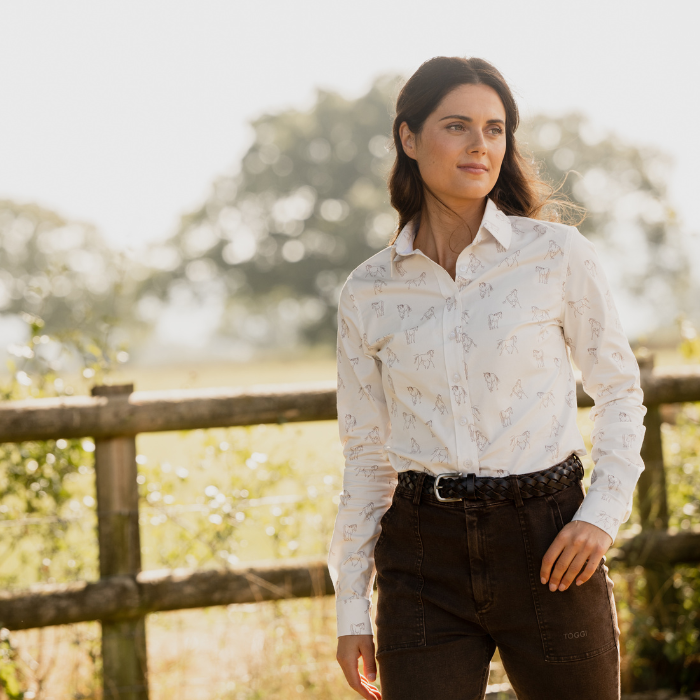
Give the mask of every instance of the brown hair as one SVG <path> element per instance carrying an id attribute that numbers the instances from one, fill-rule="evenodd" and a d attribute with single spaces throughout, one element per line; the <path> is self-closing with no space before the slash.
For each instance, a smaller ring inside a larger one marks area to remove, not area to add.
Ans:
<path id="1" fill-rule="evenodd" d="M 552 221 L 570 220 L 574 212 L 581 214 L 583 209 L 562 196 L 554 197 L 564 183 L 555 189 L 539 177 L 536 163 L 522 154 L 514 135 L 520 120 L 518 108 L 510 89 L 500 72 L 490 63 L 480 58 L 440 57 L 425 61 L 403 86 L 397 99 L 393 133 L 396 156 L 388 181 L 391 205 L 399 212 L 398 228 L 389 244 L 393 244 L 404 226 L 422 210 L 425 199 L 426 186 L 423 181 L 416 161 L 404 153 L 399 133 L 400 125 L 405 121 L 413 134 L 419 134 L 426 120 L 450 91 L 463 84 L 485 84 L 494 89 L 500 97 L 506 111 L 506 149 L 498 179 L 489 196 L 505 214 Z M 574 225 L 578 225 L 583 218 L 584 214 Z"/>

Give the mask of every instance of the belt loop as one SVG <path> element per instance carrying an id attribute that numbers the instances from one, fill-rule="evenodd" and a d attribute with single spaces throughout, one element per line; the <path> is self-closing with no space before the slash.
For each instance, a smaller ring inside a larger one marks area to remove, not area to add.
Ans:
<path id="1" fill-rule="evenodd" d="M 424 481 L 426 477 L 426 472 L 422 472 L 418 474 L 418 478 L 415 486 L 415 490 L 413 498 L 413 505 L 419 505 L 421 498 L 423 486 Z"/>
<path id="2" fill-rule="evenodd" d="M 467 491 L 467 498 L 473 501 L 476 497 L 475 492 L 475 474 L 470 472 L 467 476 L 467 481 L 466 485 Z"/>
<path id="3" fill-rule="evenodd" d="M 508 477 L 511 483 L 511 490 L 516 507 L 518 508 L 523 506 L 523 502 L 517 480 L 517 475 L 511 473 Z"/>

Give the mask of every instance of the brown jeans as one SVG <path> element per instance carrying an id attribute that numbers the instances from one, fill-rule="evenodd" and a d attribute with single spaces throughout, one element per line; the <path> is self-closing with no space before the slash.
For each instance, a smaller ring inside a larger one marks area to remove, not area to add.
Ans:
<path id="1" fill-rule="evenodd" d="M 378 591 L 377 615 L 377 658 L 383 700 L 479 700 L 484 697 L 491 659 L 497 646 L 506 672 L 519 700 L 619 700 L 619 632 L 612 589 L 613 585 L 603 560 L 592 577 L 579 587 L 574 583 L 565 591 L 550 592 L 540 581 L 540 565 L 545 552 L 563 526 L 570 521 L 585 496 L 581 482 L 553 495 L 522 499 L 512 478 L 516 500 L 500 501 L 467 500 L 445 503 L 421 492 L 422 477 L 414 492 L 397 486 L 390 509 L 384 514 L 375 551 Z"/>

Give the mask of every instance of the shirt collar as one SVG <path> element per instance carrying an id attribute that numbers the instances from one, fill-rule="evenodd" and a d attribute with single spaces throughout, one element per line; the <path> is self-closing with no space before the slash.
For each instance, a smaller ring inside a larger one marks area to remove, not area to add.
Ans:
<path id="1" fill-rule="evenodd" d="M 507 250 L 510 245 L 512 237 L 512 228 L 510 220 L 506 214 L 498 208 L 494 201 L 489 197 L 487 197 L 487 203 L 481 225 L 485 227 L 503 247 Z"/>
<path id="2" fill-rule="evenodd" d="M 487 202 L 480 227 L 486 228 L 504 249 L 508 250 L 512 237 L 512 229 L 510 221 L 505 213 L 499 209 L 491 198 L 487 196 Z M 413 243 L 421 217 L 418 215 L 403 227 L 395 242 L 390 248 L 390 252 L 392 264 L 391 273 L 394 276 L 394 265 L 397 261 L 397 257 L 415 254 Z"/>

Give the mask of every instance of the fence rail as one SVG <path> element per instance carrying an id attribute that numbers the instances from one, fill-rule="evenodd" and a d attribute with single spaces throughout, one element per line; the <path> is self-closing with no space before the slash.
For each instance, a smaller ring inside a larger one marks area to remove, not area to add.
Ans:
<path id="1" fill-rule="evenodd" d="M 151 612 L 334 594 L 324 559 L 298 559 L 219 570 L 141 571 L 135 436 L 139 433 L 337 419 L 335 382 L 310 383 L 211 389 L 133 392 L 133 385 L 94 386 L 91 396 L 16 401 L 0 405 L 0 442 L 89 437 L 94 438 L 100 568 L 100 581 L 36 586 L 23 592 L 0 592 L 0 626 L 15 630 L 93 620 L 101 620 L 104 700 L 148 700 L 145 616 Z M 653 359 L 640 358 L 641 377 L 647 409 L 645 438 L 641 453 L 646 466 L 637 489 L 643 531 L 634 537 L 621 536 L 610 551 L 609 561 L 625 566 L 643 565 L 647 571 L 648 594 L 658 607 L 674 589 L 664 585 L 673 564 L 700 562 L 700 532 L 669 533 L 664 468 L 662 455 L 659 405 L 700 401 L 700 367 L 653 368 Z M 577 395 L 579 408 L 594 405 L 578 380 Z"/>
<path id="2" fill-rule="evenodd" d="M 13 442 L 84 437 L 102 438 L 134 435 L 141 433 L 228 427 L 268 423 L 332 420 L 337 418 L 335 381 L 276 385 L 258 385 L 243 389 L 233 388 L 145 391 L 126 393 L 13 401 L 0 406 L 0 442 Z M 657 369 L 642 378 L 646 406 L 653 405 L 700 401 L 700 367 L 690 366 Z M 593 399 L 584 391 L 580 379 L 577 383 L 577 399 L 579 407 L 593 406 Z"/>
<path id="3" fill-rule="evenodd" d="M 33 586 L 31 590 L 14 593 L 0 593 L 0 619 L 5 628 L 17 630 L 97 620 L 125 620 L 140 617 L 148 613 L 316 596 L 333 595 L 334 591 L 325 559 L 305 559 L 275 560 L 269 563 L 258 562 L 254 567 L 239 566 L 224 570 L 216 569 L 201 571 L 181 569 L 142 572 L 134 576 L 125 575 L 108 577 L 95 582 L 82 582 Z M 696 532 L 678 533 L 652 532 L 618 540 L 607 561 L 626 566 L 693 563 L 700 561 L 700 534 Z"/>
<path id="4" fill-rule="evenodd" d="M 0 594 L 0 619 L 5 628 L 16 630 L 97 620 L 124 620 L 141 617 L 148 613 L 207 607 L 217 605 L 243 604 L 285 599 L 331 595 L 334 591 L 325 561 L 321 559 L 294 559 L 285 561 L 259 562 L 253 567 L 239 566 L 224 570 L 217 569 L 198 571 L 182 569 L 141 572 L 135 576 L 127 575 L 106 577 L 96 582 L 81 582 L 35 586 L 31 590 L 13 594 Z"/>

